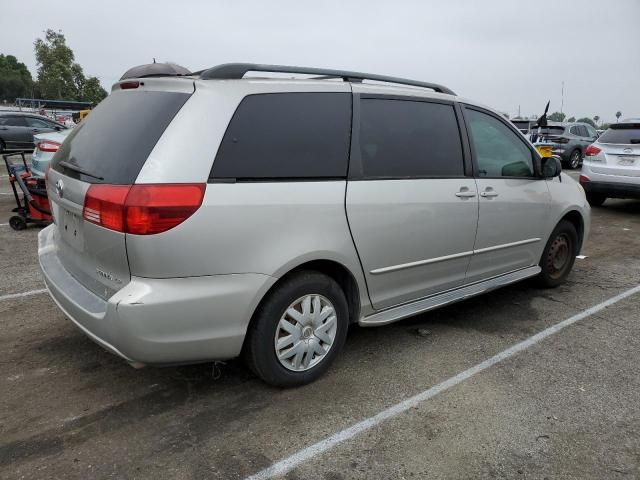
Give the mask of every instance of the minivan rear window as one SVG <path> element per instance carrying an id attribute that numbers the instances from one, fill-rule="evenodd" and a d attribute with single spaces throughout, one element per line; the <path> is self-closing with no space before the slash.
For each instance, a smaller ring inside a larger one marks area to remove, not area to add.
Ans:
<path id="1" fill-rule="evenodd" d="M 600 136 L 598 140 L 599 143 L 620 144 L 640 144 L 640 123 L 634 123 L 632 124 L 623 124 L 613 125 Z"/>
<path id="2" fill-rule="evenodd" d="M 151 151 L 166 128 L 189 97 L 187 93 L 157 91 L 127 91 L 112 93 L 91 112 L 69 135 L 52 160 L 52 168 L 74 178 L 91 183 L 133 184 Z M 73 167 L 64 167 L 65 162 Z"/>

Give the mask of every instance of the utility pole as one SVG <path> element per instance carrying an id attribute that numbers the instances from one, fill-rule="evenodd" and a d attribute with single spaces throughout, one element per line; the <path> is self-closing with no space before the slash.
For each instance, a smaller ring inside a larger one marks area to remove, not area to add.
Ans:
<path id="1" fill-rule="evenodd" d="M 561 106 L 560 113 L 563 113 L 564 94 L 564 80 L 562 81 L 561 94 Z"/>

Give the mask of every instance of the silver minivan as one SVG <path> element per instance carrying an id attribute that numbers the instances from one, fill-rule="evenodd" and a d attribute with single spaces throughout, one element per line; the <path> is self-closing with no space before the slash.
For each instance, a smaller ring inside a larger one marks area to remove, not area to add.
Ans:
<path id="1" fill-rule="evenodd" d="M 268 383 L 287 387 L 313 381 L 326 371 L 344 344 L 349 325 L 383 325 L 531 277 L 549 288 L 565 281 L 590 227 L 590 210 L 581 186 L 562 172 L 557 158 L 543 159 L 517 129 L 499 113 L 458 96 L 441 85 L 390 77 L 321 69 L 230 63 L 191 74 L 179 74 L 156 63 L 147 75 L 143 66 L 122 77 L 110 94 L 63 142 L 48 171 L 48 189 L 55 223 L 39 234 L 39 259 L 50 294 L 67 317 L 96 342 L 136 366 L 191 363 L 243 356 L 252 370 Z M 246 77 L 249 72 L 273 72 L 272 78 Z"/>

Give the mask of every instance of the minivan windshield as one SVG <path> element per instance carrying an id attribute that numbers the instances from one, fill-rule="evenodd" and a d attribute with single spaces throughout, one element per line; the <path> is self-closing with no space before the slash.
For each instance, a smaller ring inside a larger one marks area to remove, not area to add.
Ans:
<path id="1" fill-rule="evenodd" d="M 99 104 L 69 135 L 53 158 L 51 166 L 54 170 L 61 172 L 68 176 L 90 183 L 133 184 L 151 151 L 166 128 L 190 96 L 186 93 L 140 90 L 142 91 L 116 91 Z"/>
<path id="2" fill-rule="evenodd" d="M 625 124 L 621 124 L 611 125 L 609 129 L 604 132 L 598 139 L 599 143 L 618 144 L 640 144 L 640 123 L 629 123 Z"/>

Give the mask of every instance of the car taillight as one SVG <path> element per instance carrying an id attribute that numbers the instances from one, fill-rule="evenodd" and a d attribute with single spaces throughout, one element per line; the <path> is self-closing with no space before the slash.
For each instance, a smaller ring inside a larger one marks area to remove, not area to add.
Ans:
<path id="1" fill-rule="evenodd" d="M 585 152 L 585 156 L 594 156 L 599 154 L 602 150 L 598 147 L 594 145 L 590 145 L 586 148 Z"/>
<path id="2" fill-rule="evenodd" d="M 580 175 L 579 178 L 579 183 L 585 183 L 590 182 L 590 178 L 584 175 Z"/>
<path id="3" fill-rule="evenodd" d="M 205 190 L 205 184 L 173 184 L 121 185 L 92 184 L 87 191 L 83 211 L 83 217 L 88 221 L 110 229 L 126 233 L 145 235 L 161 233 L 173 228 L 186 220 L 201 206 Z"/>
<path id="4" fill-rule="evenodd" d="M 42 141 L 37 144 L 37 148 L 41 151 L 46 152 L 57 152 L 60 147 L 60 143 L 55 142 L 47 140 L 43 140 L 45 141 Z"/>

